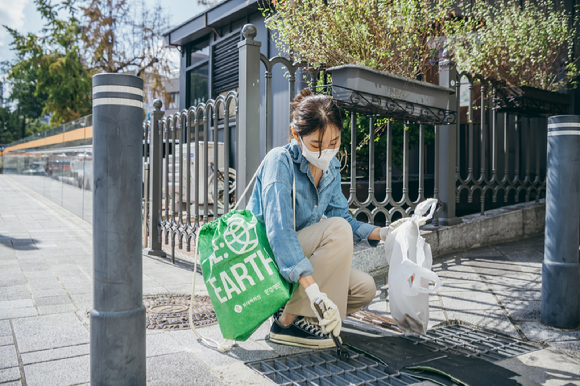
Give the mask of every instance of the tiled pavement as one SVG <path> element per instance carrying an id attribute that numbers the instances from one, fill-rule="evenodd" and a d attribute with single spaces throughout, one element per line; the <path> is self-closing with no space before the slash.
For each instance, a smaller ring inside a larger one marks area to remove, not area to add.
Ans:
<path id="1" fill-rule="evenodd" d="M 0 174 L 0 385 L 76 385 L 89 383 L 89 340 L 87 311 L 91 308 L 92 246 L 91 225 L 6 176 Z M 431 299 L 431 325 L 451 320 L 460 320 L 516 337 L 549 344 L 550 348 L 508 360 L 506 367 L 521 369 L 537 382 L 548 385 L 580 385 L 580 330 L 560 331 L 539 324 L 543 239 L 539 237 L 518 242 L 477 249 L 437 258 L 433 268 L 443 280 L 443 286 Z M 202 345 L 190 330 L 174 331 L 150 330 L 147 334 L 147 377 L 149 385 L 219 385 L 270 384 L 264 379 L 247 368 L 242 362 L 299 352 L 303 349 L 275 345 L 266 339 L 270 324 L 266 323 L 246 342 L 241 343 L 228 354 L 221 354 Z M 167 259 L 143 257 L 144 294 L 190 292 L 192 263 L 178 256 L 175 267 Z M 384 313 L 387 308 L 384 283 L 377 279 L 377 295 L 369 309 Z M 219 338 L 218 326 L 210 326 L 200 330 L 211 337 Z M 202 281 L 198 280 L 198 293 L 205 291 Z"/>

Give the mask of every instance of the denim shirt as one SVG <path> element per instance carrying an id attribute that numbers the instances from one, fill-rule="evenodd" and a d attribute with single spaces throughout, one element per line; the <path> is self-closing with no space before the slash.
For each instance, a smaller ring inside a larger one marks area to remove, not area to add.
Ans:
<path id="1" fill-rule="evenodd" d="M 351 216 L 347 200 L 343 194 L 341 188 L 340 163 L 337 158 L 333 158 L 328 169 L 324 172 L 316 189 L 311 172 L 310 164 L 302 154 L 300 144 L 293 140 L 285 146 L 272 149 L 267 155 L 258 173 L 252 195 L 247 206 L 266 229 L 268 239 L 281 275 L 289 282 L 297 282 L 300 277 L 313 274 L 313 268 L 308 258 L 304 255 L 296 232 L 306 227 L 319 222 L 323 217 L 343 217 L 352 227 L 354 243 L 365 242 L 376 226 L 358 221 Z M 296 230 L 293 225 L 293 175 L 295 176 L 296 192 L 296 209 L 295 214 Z M 379 243 L 370 241 L 371 245 L 375 246 Z"/>

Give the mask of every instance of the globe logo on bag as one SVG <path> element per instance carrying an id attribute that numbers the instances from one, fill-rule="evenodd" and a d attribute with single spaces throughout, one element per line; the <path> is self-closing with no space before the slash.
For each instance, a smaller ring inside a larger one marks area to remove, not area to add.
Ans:
<path id="1" fill-rule="evenodd" d="M 253 250 L 258 246 L 258 239 L 256 231 L 256 225 L 249 223 L 242 218 L 234 216 L 227 220 L 228 227 L 224 233 L 224 239 L 227 246 L 231 251 L 239 255 L 244 254 Z"/>

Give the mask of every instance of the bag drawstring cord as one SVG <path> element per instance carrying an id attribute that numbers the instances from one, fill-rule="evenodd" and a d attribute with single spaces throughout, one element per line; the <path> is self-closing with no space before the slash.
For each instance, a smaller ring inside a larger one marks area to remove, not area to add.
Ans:
<path id="1" fill-rule="evenodd" d="M 191 294 L 191 299 L 189 309 L 189 317 L 190 327 L 194 334 L 206 344 L 211 347 L 215 348 L 221 352 L 227 352 L 231 350 L 236 344 L 236 340 L 232 341 L 227 339 L 222 342 L 217 341 L 208 337 L 204 337 L 195 327 L 193 319 L 193 304 L 195 297 L 196 280 L 198 259 L 197 254 L 197 235 L 194 239 L 194 259 L 193 282 Z"/>

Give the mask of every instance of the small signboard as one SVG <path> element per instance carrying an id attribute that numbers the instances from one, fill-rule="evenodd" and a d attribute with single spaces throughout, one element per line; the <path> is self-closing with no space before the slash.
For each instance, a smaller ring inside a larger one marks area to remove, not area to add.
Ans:
<path id="1" fill-rule="evenodd" d="M 462 77 L 460 85 L 460 96 L 459 94 L 460 102 L 459 100 L 460 107 L 469 107 L 470 93 L 469 85 L 469 81 L 466 77 Z"/>

